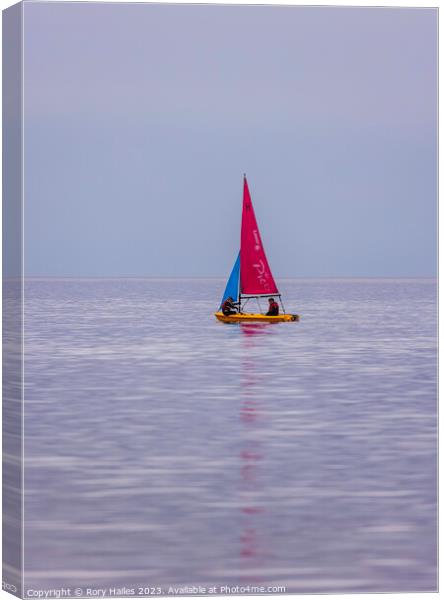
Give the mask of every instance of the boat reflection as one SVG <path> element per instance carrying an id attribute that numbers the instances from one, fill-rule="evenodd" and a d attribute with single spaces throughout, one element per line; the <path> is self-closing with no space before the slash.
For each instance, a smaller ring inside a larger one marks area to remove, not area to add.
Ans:
<path id="1" fill-rule="evenodd" d="M 268 335 L 272 333 L 272 328 L 278 324 L 276 323 L 256 323 L 240 323 L 239 325 L 242 335 L 246 337 L 253 336 L 259 336 Z M 246 352 L 253 347 L 252 346 L 248 347 L 248 345 L 244 343 L 244 349 Z"/>
<path id="2" fill-rule="evenodd" d="M 265 519 L 267 515 L 267 511 L 261 499 L 264 495 L 263 482 L 263 468 L 266 450 L 263 440 L 263 430 L 267 425 L 267 421 L 258 392 L 260 388 L 262 378 L 254 357 L 254 349 L 260 336 L 268 335 L 271 331 L 270 324 L 255 323 L 240 324 L 242 342 L 241 397 L 240 417 L 244 434 L 240 454 L 240 495 L 242 500 L 241 515 L 240 556 L 241 583 L 245 585 L 262 585 L 264 578 L 259 574 L 264 571 L 267 558 L 270 554 L 269 545 L 265 532 Z"/>

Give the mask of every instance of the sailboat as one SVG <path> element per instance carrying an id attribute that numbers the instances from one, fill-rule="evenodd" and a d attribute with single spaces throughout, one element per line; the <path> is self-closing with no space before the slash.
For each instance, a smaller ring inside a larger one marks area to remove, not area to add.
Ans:
<path id="1" fill-rule="evenodd" d="M 287 322 L 300 320 L 298 315 L 285 313 L 281 295 L 276 285 L 265 253 L 256 219 L 246 176 L 244 173 L 243 188 L 243 199 L 240 249 L 227 283 L 218 311 L 214 314 L 218 320 L 226 323 L 249 322 Z M 260 298 L 278 298 L 282 308 L 282 313 L 275 315 L 266 315 L 261 311 Z M 230 296 L 238 306 L 238 313 L 226 315 L 222 312 L 222 305 Z M 247 305 L 252 300 L 256 300 L 259 308 L 259 312 L 246 312 Z"/>

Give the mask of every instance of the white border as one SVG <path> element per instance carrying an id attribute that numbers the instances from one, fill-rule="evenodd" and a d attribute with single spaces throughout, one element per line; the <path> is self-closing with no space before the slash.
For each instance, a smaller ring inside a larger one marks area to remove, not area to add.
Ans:
<path id="1" fill-rule="evenodd" d="M 177 0 L 170 2 L 163 0 L 157 0 L 157 2 L 125 2 L 125 0 L 106 0 L 107 3 L 136 4 L 148 3 L 163 4 L 191 4 L 262 5 L 310 6 L 327 7 L 336 6 L 347 7 L 414 8 L 439 8 L 439 2 L 426 2 L 422 0 L 406 0 L 402 2 L 391 0 L 385 0 L 383 4 L 359 1 L 343 0 L 339 4 L 328 0 L 321 2 L 310 0 L 302 2 L 295 2 L 291 0 L 268 0 L 268 2 L 260 2 L 253 0 L 226 0 L 222 2 L 217 2 L 213 0 L 195 0 L 191 3 L 184 0 Z M 290 594 L 286 594 L 280 597 L 285 599 L 319 599 L 319 596 L 330 595 L 337 599 L 363 600 L 373 598 L 375 594 Z M 22 230 L 23 234 L 22 245 L 22 266 L 24 274 L 24 215 L 25 211 L 24 202 L 24 128 L 22 128 Z M 24 36 L 22 36 L 22 100 L 21 111 L 23 120 L 24 110 L 24 83 L 23 79 L 24 61 Z M 23 395 L 24 373 L 24 352 L 22 358 L 22 424 L 24 428 L 24 400 Z M 431 593 L 409 593 L 404 595 L 413 600 L 429 597 Z M 397 600 L 401 599 L 401 594 L 385 593 L 383 599 L 392 600 Z M 11 0 L 0 0 L 0 6 L 2 10 L 17 3 Z M 441 72 L 440 67 L 443 63 L 442 58 L 442 47 L 439 41 L 439 28 L 438 31 L 439 56 L 438 77 Z M 441 156 L 438 151 L 438 187 L 439 185 L 439 174 L 443 165 Z M 0 600 L 12 599 L 11 595 L 0 590 Z M 22 308 L 22 344 L 24 344 L 24 302 Z M 24 560 L 24 526 L 22 532 L 22 560 Z M 236 596 L 228 596 L 234 600 L 245 599 L 245 596 Z M 59 2 L 62 0 L 32 0 L 39 2 Z M 24 513 L 24 494 L 22 494 L 22 520 Z M 22 32 L 24 24 L 24 11 L 22 7 Z M 438 230 L 441 223 L 441 216 L 438 212 Z M 22 440 L 22 452 L 24 457 L 24 434 Z M 22 485 L 24 490 L 24 470 L 22 470 Z M 442 560 L 439 555 L 439 571 L 441 571 Z M 439 475 L 441 475 L 441 461 L 439 461 Z M 265 598 L 260 596 L 249 596 L 249 598 Z M 441 134 L 441 122 L 437 131 Z M 24 294 L 24 282 L 22 282 L 22 294 Z M 439 260 L 441 257 L 441 247 L 439 247 Z M 24 591 L 24 579 L 22 575 L 22 583 Z M 267 595 L 266 598 L 279 597 Z M 2 221 L 0 211 L 0 226 Z M 0 245 L 0 260 L 2 254 Z M 439 13 L 438 15 L 438 29 L 439 27 Z M 438 306 L 441 310 L 441 301 Z M 441 534 L 438 539 L 441 543 Z M 439 110 L 441 107 L 441 102 L 439 102 Z M 441 484 L 438 491 L 441 492 Z M 439 477 L 440 483 L 443 478 Z M 439 329 L 441 334 L 441 323 Z M 438 143 L 441 136 L 439 134 Z"/>

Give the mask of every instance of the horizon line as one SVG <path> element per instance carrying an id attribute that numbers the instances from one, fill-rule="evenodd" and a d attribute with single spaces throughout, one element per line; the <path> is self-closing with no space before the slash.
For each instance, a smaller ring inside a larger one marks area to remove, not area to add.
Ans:
<path id="1" fill-rule="evenodd" d="M 176 276 L 164 275 L 72 275 L 24 275 L 22 276 L 3 276 L 3 280 L 12 279 L 57 279 L 108 280 L 125 279 L 148 280 L 223 280 L 227 279 L 227 275 L 215 276 L 209 276 L 201 275 L 197 276 L 187 275 Z M 398 279 L 438 279 L 438 274 L 434 275 L 370 275 L 326 275 L 318 276 L 314 275 L 302 276 L 290 276 L 276 277 L 276 279 L 281 281 L 290 280 L 321 279 L 385 279 L 389 280 Z"/>

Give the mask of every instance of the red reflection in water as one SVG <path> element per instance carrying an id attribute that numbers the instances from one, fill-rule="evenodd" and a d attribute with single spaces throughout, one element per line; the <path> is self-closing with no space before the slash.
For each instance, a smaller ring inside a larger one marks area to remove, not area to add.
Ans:
<path id="1" fill-rule="evenodd" d="M 246 451 L 242 451 L 241 454 L 241 458 L 245 460 L 260 460 L 262 459 L 262 455 L 254 452 Z"/>
<path id="2" fill-rule="evenodd" d="M 252 528 L 246 527 L 240 537 L 241 543 L 241 551 L 240 553 L 241 557 L 249 558 L 257 556 L 259 552 L 257 536 L 256 530 Z"/>
<path id="3" fill-rule="evenodd" d="M 242 525 L 240 537 L 240 555 L 241 567 L 245 574 L 240 577 L 241 583 L 246 585 L 263 584 L 263 577 L 256 573 L 264 566 L 268 553 L 265 549 L 269 547 L 260 529 L 267 511 L 258 498 L 261 492 L 261 465 L 264 459 L 263 443 L 261 432 L 266 421 L 257 396 L 258 387 L 261 383 L 261 376 L 257 372 L 252 351 L 262 336 L 267 335 L 270 331 L 270 324 L 240 324 L 243 340 L 244 358 L 242 362 L 241 385 L 241 397 L 240 418 L 246 434 L 245 442 L 240 454 L 241 498 L 245 497 L 245 504 L 241 507 Z"/>
<path id="4" fill-rule="evenodd" d="M 271 323 L 240 323 L 241 333 L 246 336 L 261 335 L 267 334 L 271 333 L 271 327 L 275 324 Z"/>
<path id="5" fill-rule="evenodd" d="M 242 421 L 247 422 L 251 422 L 256 421 L 259 417 L 257 403 L 252 401 L 245 401 L 241 408 L 241 417 Z"/>

